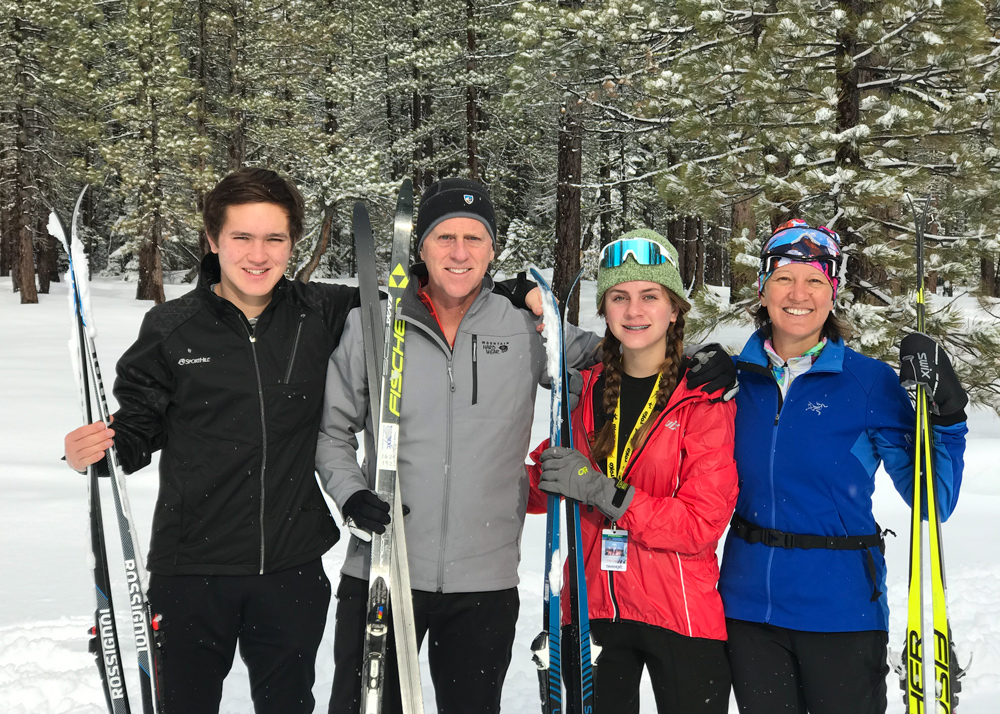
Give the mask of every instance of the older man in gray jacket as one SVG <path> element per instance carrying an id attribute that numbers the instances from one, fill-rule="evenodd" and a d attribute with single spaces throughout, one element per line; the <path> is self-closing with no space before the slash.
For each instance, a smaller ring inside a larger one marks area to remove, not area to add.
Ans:
<path id="1" fill-rule="evenodd" d="M 494 256 L 495 218 L 486 188 L 465 179 L 444 179 L 424 191 L 417 222 L 419 263 L 415 265 L 398 313 L 407 324 L 406 373 L 403 384 L 398 472 L 403 501 L 410 510 L 406 520 L 406 536 L 418 642 L 430 631 L 428 655 L 439 711 L 459 714 L 499 712 L 502 684 L 509 664 L 519 605 L 517 592 L 520 537 L 526 511 L 528 480 L 525 468 L 537 385 L 547 380 L 545 351 L 535 316 L 492 293 L 493 281 L 485 272 Z M 367 427 L 366 444 L 371 444 L 364 351 L 359 309 L 353 311 L 328 367 L 325 408 L 317 450 L 317 468 L 328 491 L 345 515 L 361 526 L 380 533 L 388 521 L 388 507 L 373 494 L 374 458 L 358 467 L 355 433 Z M 334 681 L 330 712 L 358 712 L 365 613 L 370 546 L 354 537 L 349 544 L 338 593 Z M 571 327 L 565 336 L 570 365 L 585 366 L 596 361 L 597 336 Z M 395 666 L 388 666 L 384 705 L 385 712 L 400 712 Z"/>

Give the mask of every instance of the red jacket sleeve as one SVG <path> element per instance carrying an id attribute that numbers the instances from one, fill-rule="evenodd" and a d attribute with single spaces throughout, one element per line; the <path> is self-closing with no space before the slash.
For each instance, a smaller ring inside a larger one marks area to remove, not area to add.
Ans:
<path id="1" fill-rule="evenodd" d="M 527 464 L 529 477 L 529 497 L 527 507 L 527 513 L 541 514 L 547 512 L 547 508 L 548 494 L 539 490 L 540 474 L 540 455 L 549 445 L 549 440 L 546 439 L 533 450 L 529 456 L 531 462 Z"/>
<path id="2" fill-rule="evenodd" d="M 679 471 L 674 492 L 671 496 L 655 497 L 637 487 L 629 509 L 618 523 L 629 531 L 629 536 L 647 547 L 675 551 L 687 555 L 696 555 L 715 548 L 730 520 L 735 507 L 738 490 L 738 476 L 733 456 L 735 401 L 716 403 L 704 401 L 694 405 L 689 409 L 683 433 L 680 438 Z M 656 455 L 669 462 L 676 458 L 675 452 Z"/>

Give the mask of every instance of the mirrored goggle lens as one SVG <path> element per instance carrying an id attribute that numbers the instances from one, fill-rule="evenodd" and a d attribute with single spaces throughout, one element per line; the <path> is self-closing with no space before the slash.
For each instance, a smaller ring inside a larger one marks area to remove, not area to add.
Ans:
<path id="1" fill-rule="evenodd" d="M 778 232 L 766 243 L 762 252 L 764 255 L 777 254 L 815 258 L 840 256 L 841 250 L 836 234 L 828 230 L 808 228 L 792 228 Z"/>
<path id="2" fill-rule="evenodd" d="M 624 239 L 609 244 L 602 250 L 600 260 L 600 268 L 610 268 L 622 266 L 630 254 L 639 265 L 657 265 L 669 262 L 676 269 L 677 265 L 673 257 L 666 248 L 657 242 L 644 239 Z"/>
<path id="3" fill-rule="evenodd" d="M 838 267 L 836 259 L 828 257 L 801 257 L 789 255 L 770 255 L 762 261 L 760 274 L 764 276 L 768 275 L 781 265 L 782 261 L 798 262 L 805 263 L 817 263 L 830 280 L 838 278 Z"/>

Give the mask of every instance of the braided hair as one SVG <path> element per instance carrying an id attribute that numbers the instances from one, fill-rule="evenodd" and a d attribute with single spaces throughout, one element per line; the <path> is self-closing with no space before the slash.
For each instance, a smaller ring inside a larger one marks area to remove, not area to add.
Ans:
<path id="1" fill-rule="evenodd" d="M 691 305 L 666 288 L 662 288 L 677 311 L 676 319 L 668 327 L 666 334 L 667 341 L 665 358 L 658 368 L 661 378 L 653 412 L 636 434 L 634 447 L 638 449 L 648 436 L 658 416 L 666 406 L 679 381 L 682 362 L 685 316 Z M 605 336 L 601 343 L 605 382 L 602 406 L 605 414 L 611 415 L 615 412 L 619 399 L 624 368 L 621 357 L 621 343 L 607 326 Z M 597 463 L 607 458 L 615 448 L 615 430 L 613 419 L 608 418 L 600 432 L 594 434 L 590 452 Z M 605 301 L 603 297 L 598 310 L 598 315 L 605 316 Z"/>

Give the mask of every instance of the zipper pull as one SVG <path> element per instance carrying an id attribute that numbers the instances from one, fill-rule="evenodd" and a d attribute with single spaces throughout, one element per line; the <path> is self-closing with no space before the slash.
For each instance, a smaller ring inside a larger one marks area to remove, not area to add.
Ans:
<path id="1" fill-rule="evenodd" d="M 450 364 L 447 368 L 447 372 L 449 377 L 450 387 L 450 391 L 454 393 L 456 390 L 453 374 L 452 368 Z"/>
<path id="2" fill-rule="evenodd" d="M 249 339 L 251 343 L 255 343 L 256 341 L 255 335 L 251 334 L 249 337 Z"/>

